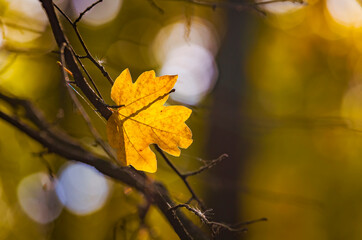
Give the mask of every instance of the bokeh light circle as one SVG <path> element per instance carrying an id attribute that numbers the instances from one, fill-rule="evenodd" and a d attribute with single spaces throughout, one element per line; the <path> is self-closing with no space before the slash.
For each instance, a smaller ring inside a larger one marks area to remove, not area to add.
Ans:
<path id="1" fill-rule="evenodd" d="M 359 4 L 357 0 L 327 0 L 326 5 L 328 11 L 334 20 L 338 23 L 348 27 L 356 27 L 358 28 L 362 26 L 362 7 L 360 3 Z"/>
<path id="2" fill-rule="evenodd" d="M 17 194 L 19 203 L 23 210 L 30 218 L 39 223 L 44 224 L 48 223 L 56 219 L 60 214 L 63 208 L 62 204 L 59 200 L 55 189 L 58 189 L 58 191 L 62 191 L 61 187 L 54 178 L 53 180 L 48 174 L 42 172 L 32 174 L 24 178 L 19 184 L 17 190 Z"/>
<path id="3" fill-rule="evenodd" d="M 218 36 L 211 23 L 203 19 L 194 17 L 189 25 L 182 21 L 178 21 L 168 25 L 161 29 L 154 40 L 153 50 L 156 60 L 161 67 L 160 71 L 160 75 L 178 75 L 178 80 L 175 86 L 176 92 L 171 94 L 171 98 L 184 104 L 195 105 L 199 103 L 203 98 L 214 86 L 218 76 L 218 71 L 214 57 L 218 51 L 219 43 Z"/>
<path id="4" fill-rule="evenodd" d="M 178 75 L 178 80 L 175 86 L 176 92 L 171 95 L 171 99 L 191 105 L 196 105 L 214 85 L 218 75 L 218 71 L 212 54 L 206 49 L 195 44 L 189 44 L 187 45 L 183 45 L 172 50 L 169 54 L 160 72 L 160 75 Z"/>
<path id="5" fill-rule="evenodd" d="M 71 164 L 67 164 L 61 172 L 59 180 L 61 187 L 56 189 L 59 197 L 62 202 L 70 212 L 79 215 L 85 215 L 93 213 L 103 207 L 108 197 L 110 188 L 108 183 L 104 176 L 94 168 L 85 164 L 79 163 L 75 163 Z"/>
<path id="6" fill-rule="evenodd" d="M 46 15 L 41 5 L 40 1 L 36 0 L 7 0 L 9 4 L 2 17 L 2 21 L 4 30 L 4 35 L 6 40 L 21 43 L 29 42 L 41 36 L 41 35 L 45 30 L 48 23 Z"/>
<path id="7" fill-rule="evenodd" d="M 219 47 L 220 41 L 216 32 L 211 23 L 201 18 L 194 17 L 190 20 L 192 25 L 188 26 L 184 21 L 178 21 L 169 24 L 162 28 L 158 33 L 154 40 L 153 45 L 153 55 L 155 56 L 158 63 L 163 63 L 167 57 L 168 53 L 173 49 L 186 44 L 196 44 L 202 47 L 207 49 L 215 56 Z"/>

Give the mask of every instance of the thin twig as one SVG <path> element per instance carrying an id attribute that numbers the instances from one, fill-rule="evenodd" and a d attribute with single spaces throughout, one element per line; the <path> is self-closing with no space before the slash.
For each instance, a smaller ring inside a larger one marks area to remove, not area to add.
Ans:
<path id="1" fill-rule="evenodd" d="M 199 169 L 195 171 L 187 173 L 184 174 L 179 171 L 176 167 L 168 158 L 162 150 L 156 144 L 155 146 L 156 150 L 157 150 L 166 162 L 179 177 L 184 183 L 186 187 L 189 191 L 191 194 L 191 198 L 185 203 L 189 204 L 192 200 L 195 200 L 204 211 L 206 208 L 204 204 L 199 197 L 198 197 L 189 183 L 187 179 L 188 177 L 193 176 L 199 174 L 208 169 L 209 169 L 214 166 L 219 162 L 223 160 L 229 156 L 227 154 L 223 154 L 219 157 L 218 158 L 211 161 Z"/>
<path id="2" fill-rule="evenodd" d="M 218 234 L 219 230 L 225 229 L 232 232 L 242 232 L 247 231 L 247 228 L 241 226 L 243 226 L 248 225 L 259 222 L 263 221 L 267 221 L 267 218 L 262 218 L 245 222 L 240 223 L 231 225 L 230 224 L 222 223 L 223 222 L 210 221 L 206 216 L 206 214 L 208 210 L 203 212 L 200 210 L 196 208 L 194 208 L 187 204 L 180 204 L 170 208 L 170 211 L 175 211 L 180 208 L 185 208 L 199 217 L 201 221 L 210 227 L 214 234 Z"/>
<path id="3" fill-rule="evenodd" d="M 77 55 L 76 58 L 77 61 L 80 65 L 82 69 L 91 83 L 99 97 L 102 99 L 104 99 L 101 94 L 96 85 L 93 79 L 86 68 L 85 67 L 81 60 L 80 60 Z M 74 50 L 72 48 L 73 53 L 75 54 Z"/>
<path id="4" fill-rule="evenodd" d="M 38 156 L 43 164 L 44 164 L 47 169 L 48 173 L 49 176 L 51 180 L 53 180 L 55 175 L 53 170 L 50 164 L 44 157 L 44 155 L 50 153 L 47 151 L 43 151 L 39 153 L 35 153 L 34 155 Z"/>
<path id="5" fill-rule="evenodd" d="M 164 159 L 166 162 L 172 169 L 181 179 L 184 183 L 186 187 L 191 194 L 192 195 L 192 199 L 190 200 L 194 199 L 199 205 L 202 209 L 206 209 L 206 208 L 204 204 L 199 198 L 196 194 L 193 189 L 190 185 L 187 179 L 187 177 L 182 174 L 174 165 L 168 158 L 162 150 L 156 145 L 155 146 L 156 149 Z"/>
<path id="6" fill-rule="evenodd" d="M 70 24 L 72 27 L 82 47 L 85 52 L 85 55 L 80 58 L 86 58 L 90 60 L 101 72 L 106 79 L 108 80 L 111 85 L 113 85 L 114 81 L 113 80 L 103 66 L 93 57 L 85 43 L 78 29 L 77 23 L 78 23 L 83 15 L 92 8 L 99 3 L 103 1 L 101 0 L 94 3 L 88 10 L 88 8 L 83 12 L 81 14 L 75 21 L 73 21 L 65 14 L 63 10 L 58 7 L 55 3 L 53 3 L 54 7 L 61 13 Z M 76 58 L 78 58 L 78 55 L 76 55 Z M 91 78 L 90 81 L 92 81 Z"/>
<path id="7" fill-rule="evenodd" d="M 76 106 L 86 123 L 88 128 L 96 141 L 103 149 L 108 156 L 116 163 L 117 163 L 116 159 L 117 159 L 115 155 L 112 150 L 102 139 L 100 135 L 91 122 L 90 118 L 80 102 L 76 96 L 73 91 L 69 86 L 68 81 L 69 83 L 69 78 L 68 73 L 65 69 L 65 62 L 64 51 L 66 47 L 67 47 L 65 42 L 60 50 L 60 55 L 62 66 L 62 71 L 65 82 L 65 84 L 68 90 L 68 92 Z"/>
<path id="8" fill-rule="evenodd" d="M 234 228 L 241 228 L 239 227 L 244 226 L 252 224 L 263 221 L 268 221 L 268 219 L 264 217 L 264 218 L 257 219 L 248 221 L 235 224 L 231 225 L 233 229 Z"/>
<path id="9" fill-rule="evenodd" d="M 53 5 L 62 15 L 71 25 L 73 25 L 73 21 L 68 17 L 62 9 L 57 6 L 57 4 L 53 3 Z"/>
<path id="10" fill-rule="evenodd" d="M 227 158 L 228 156 L 227 154 L 223 154 L 216 159 L 210 161 L 203 166 L 201 167 L 197 170 L 192 172 L 184 173 L 183 176 L 187 177 L 196 175 L 202 173 L 204 171 L 209 169 L 213 167 L 218 163 L 223 160 Z"/>
<path id="11" fill-rule="evenodd" d="M 164 10 L 159 6 L 157 4 L 154 0 L 147 0 L 147 2 L 161 14 L 164 14 Z"/>
<path id="12" fill-rule="evenodd" d="M 97 1 L 88 7 L 82 12 L 80 14 L 78 17 L 73 23 L 75 25 L 80 21 L 84 14 L 85 14 L 98 4 L 102 2 L 104 0 L 99 0 Z"/>
<path id="13" fill-rule="evenodd" d="M 81 65 L 83 69 L 85 69 L 83 65 L 79 59 L 86 58 L 92 61 L 95 65 L 102 73 L 108 80 L 113 86 L 113 81 L 106 70 L 105 70 L 103 66 L 98 63 L 91 54 L 82 37 L 78 29 L 77 23 L 75 20 L 74 22 L 67 16 L 63 10 L 59 8 L 55 3 L 54 7 L 62 14 L 65 19 L 69 22 L 77 36 L 77 37 L 83 48 L 86 54 L 87 55 L 82 56 L 78 56 L 72 48 L 73 53 L 75 56 L 77 60 Z M 90 81 L 98 93 L 100 96 L 100 94 L 92 78 L 86 73 L 89 78 Z"/>
<path id="14" fill-rule="evenodd" d="M 82 69 L 87 76 L 94 88 L 99 98 L 103 100 L 103 98 L 101 94 L 95 84 L 92 78 L 85 67 L 83 63 L 79 60 L 77 55 L 75 53 L 73 49 L 72 50 L 70 46 L 68 46 L 68 49 L 71 50 L 76 57 L 77 62 L 80 64 Z M 64 70 L 72 77 L 73 77 L 73 73 L 71 71 L 64 67 Z M 76 82 L 74 81 L 69 80 L 68 83 L 72 83 L 76 84 Z M 59 62 L 58 62 L 60 66 L 63 66 L 63 64 Z"/>
<path id="15" fill-rule="evenodd" d="M 108 119 L 111 115 L 112 111 L 105 106 L 104 107 L 104 102 L 94 91 L 89 85 L 85 79 L 79 67 L 76 62 L 75 57 L 72 51 L 71 51 L 66 48 L 64 52 L 64 55 L 67 66 L 72 73 L 76 82 L 77 86 L 81 89 L 84 94 L 96 108 L 104 118 Z M 69 47 L 69 42 L 63 31 L 62 27 L 60 25 L 59 20 L 54 10 L 54 6 L 52 0 L 40 0 L 47 15 L 49 20 L 52 31 L 56 41 L 59 48 L 60 49 L 64 43 Z"/>

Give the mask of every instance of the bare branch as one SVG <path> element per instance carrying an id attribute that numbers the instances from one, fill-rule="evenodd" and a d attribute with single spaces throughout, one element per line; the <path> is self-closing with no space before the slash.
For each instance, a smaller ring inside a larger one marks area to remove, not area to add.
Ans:
<path id="1" fill-rule="evenodd" d="M 104 118 L 108 119 L 112 114 L 111 110 L 104 106 L 102 98 L 99 98 L 89 85 L 83 76 L 82 73 L 77 64 L 73 54 L 69 49 L 65 49 L 64 52 L 65 61 L 69 70 L 73 73 L 74 79 L 78 87 L 82 90 L 85 95 L 91 102 L 101 114 Z M 40 0 L 45 11 L 47 15 L 56 41 L 59 49 L 63 46 L 64 42 L 68 47 L 69 45 L 68 40 L 64 34 L 54 10 L 53 6 L 53 2 L 50 0 Z"/>
<path id="2" fill-rule="evenodd" d="M 201 200 L 196 194 L 193 189 L 190 185 L 187 179 L 188 177 L 196 175 L 201 173 L 206 170 L 211 168 L 221 161 L 228 157 L 228 155 L 227 154 L 223 154 L 219 157 L 218 158 L 211 161 L 199 169 L 195 171 L 184 174 L 179 171 L 176 167 L 168 158 L 162 150 L 156 145 L 155 146 L 156 150 L 157 150 L 166 162 L 172 169 L 181 179 L 184 183 L 186 187 L 189 191 L 191 194 L 191 198 L 185 203 L 189 204 L 192 200 L 195 200 L 203 210 L 207 208 L 205 206 L 204 204 Z"/>
<path id="3" fill-rule="evenodd" d="M 86 58 L 88 59 L 100 70 L 104 77 L 108 80 L 111 85 L 113 85 L 114 81 L 113 80 L 103 66 L 92 56 L 81 35 L 78 29 L 77 24 L 77 23 L 80 19 L 73 22 L 57 5 L 53 3 L 54 7 L 60 12 L 71 25 L 82 47 L 86 54 L 86 55 L 79 57 L 80 58 Z M 100 2 L 102 1 L 97 1 L 95 4 Z M 90 81 L 93 81 L 91 78 Z M 87 7 L 86 11 L 88 9 Z M 83 13 L 82 17 L 84 15 Z M 93 85 L 95 85 L 94 82 Z M 77 54 L 76 57 L 78 56 Z"/>
<path id="4" fill-rule="evenodd" d="M 229 224 L 213 221 L 211 221 L 207 218 L 206 213 L 211 210 L 207 210 L 203 212 L 200 210 L 196 208 L 194 208 L 187 204 L 179 204 L 174 207 L 170 208 L 170 211 L 176 212 L 175 211 L 180 208 L 185 208 L 199 217 L 202 222 L 206 224 L 210 228 L 214 235 L 218 234 L 221 230 L 227 230 L 233 232 L 243 232 L 247 231 L 247 228 L 241 226 L 243 226 L 248 225 L 262 221 L 267 221 L 267 218 L 262 218 L 250 221 L 240 223 L 231 225 Z"/>
<path id="5" fill-rule="evenodd" d="M 184 183 L 188 190 L 191 194 L 192 196 L 188 202 L 190 202 L 193 200 L 197 201 L 197 202 L 202 209 L 206 209 L 206 208 L 204 204 L 199 198 L 194 191 L 187 180 L 187 176 L 184 176 L 174 165 L 168 158 L 162 150 L 156 145 L 155 144 L 155 148 L 160 154 L 166 162 L 172 169 L 181 179 Z"/>
<path id="6" fill-rule="evenodd" d="M 202 173 L 204 171 L 209 169 L 213 167 L 218 163 L 227 158 L 228 156 L 227 154 L 223 154 L 216 159 L 210 161 L 203 166 L 201 167 L 197 170 L 192 172 L 184 173 L 183 176 L 187 177 L 196 175 Z"/>

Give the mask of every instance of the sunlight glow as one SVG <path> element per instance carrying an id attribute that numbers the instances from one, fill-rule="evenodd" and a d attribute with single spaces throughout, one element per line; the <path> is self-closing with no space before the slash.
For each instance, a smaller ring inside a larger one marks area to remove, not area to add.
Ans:
<path id="1" fill-rule="evenodd" d="M 335 21 L 340 24 L 344 25 L 348 27 L 356 27 L 358 28 L 362 26 L 362 8 L 360 2 L 359 4 L 357 0 L 327 0 L 327 8 L 330 14 Z"/>
<path id="2" fill-rule="evenodd" d="M 62 188 L 57 188 L 56 190 L 60 200 L 66 207 L 71 212 L 78 215 L 85 215 L 93 213 L 103 207 L 109 194 L 109 186 L 107 181 L 102 174 L 98 172 L 95 168 L 89 166 L 81 163 L 76 163 L 72 164 L 67 164 L 61 172 L 59 181 Z"/>
<path id="3" fill-rule="evenodd" d="M 44 224 L 48 223 L 56 219 L 60 214 L 63 208 L 62 203 L 58 199 L 55 189 L 60 187 L 55 179 L 51 179 L 49 175 L 43 172 L 39 172 L 28 176 L 23 179 L 18 186 L 17 193 L 19 202 L 23 210 L 30 218 L 39 223 Z"/>

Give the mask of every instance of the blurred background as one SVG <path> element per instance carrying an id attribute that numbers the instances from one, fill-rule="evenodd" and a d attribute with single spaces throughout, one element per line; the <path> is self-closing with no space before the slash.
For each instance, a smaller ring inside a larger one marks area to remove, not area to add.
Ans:
<path id="1" fill-rule="evenodd" d="M 169 103 L 189 106 L 194 111 L 187 123 L 193 131 L 194 143 L 178 158 L 170 157 L 181 171 L 191 171 L 202 165 L 202 160 L 212 160 L 226 152 L 230 157 L 209 171 L 189 179 L 191 184 L 209 208 L 214 209 L 213 219 L 229 223 L 251 220 L 266 217 L 268 221 L 249 225 L 247 233 L 222 235 L 222 239 L 359 239 L 362 234 L 362 134 L 362 2 L 358 0 L 307 0 L 305 4 L 285 2 L 258 5 L 258 12 L 253 7 L 242 9 L 236 5 L 252 1 L 229 1 L 226 9 L 224 0 L 216 7 L 177 0 L 105 0 L 85 15 L 79 24 L 79 30 L 92 54 L 115 79 L 124 68 L 129 68 L 134 80 L 144 71 L 154 69 L 158 75 L 179 74 L 179 80 Z M 106 178 L 94 169 L 85 165 L 67 161 L 53 154 L 42 154 L 45 149 L 1 120 L 0 123 L 0 239 L 177 239 L 176 235 L 156 209 L 151 208 L 146 218 L 147 227 L 139 230 L 138 205 L 144 204 L 142 197 L 130 188 Z M 29 99 L 42 109 L 51 123 L 66 130 L 91 151 L 102 154 L 101 148 L 97 147 L 82 118 L 75 110 L 63 86 L 56 48 L 46 17 L 38 0 L 0 0 L 0 88 L 19 97 Z M 173 171 L 159 157 L 157 173 L 149 176 L 165 183 L 177 202 L 186 202 L 190 196 L 185 187 Z M 63 0 L 55 1 L 73 20 L 95 0 Z M 85 59 L 84 63 L 95 81 L 106 102 L 112 104 L 109 96 L 111 86 L 95 66 Z M 74 48 L 80 55 L 84 53 L 70 25 L 60 16 L 64 27 Z M 88 107 L 93 123 L 105 138 L 105 123 Z M 202 225 L 198 219 L 194 217 L 195 223 Z M 48 172 L 56 175 L 53 180 Z"/>

